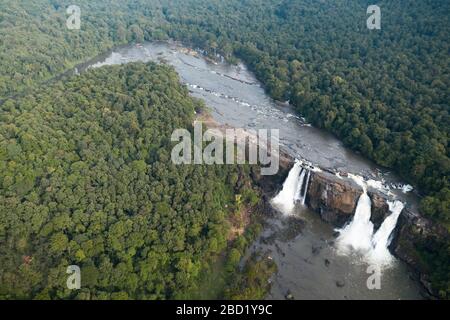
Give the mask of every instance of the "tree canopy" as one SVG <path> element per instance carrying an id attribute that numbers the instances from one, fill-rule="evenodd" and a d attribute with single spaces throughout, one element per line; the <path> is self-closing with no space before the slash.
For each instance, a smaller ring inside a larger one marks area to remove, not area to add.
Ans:
<path id="1" fill-rule="evenodd" d="M 228 217 L 235 208 L 235 195 L 249 187 L 248 169 L 241 166 L 189 165 L 174 165 L 170 160 L 171 145 L 170 136 L 174 128 L 192 128 L 194 110 L 200 102 L 192 99 L 172 68 L 162 65 L 137 63 L 96 69 L 55 84 L 38 93 L 7 101 L 2 107 L 0 133 L 0 283 L 0 297 L 5 298 L 153 299 L 174 298 L 193 287 L 207 263 L 207 258 L 226 249 L 229 228 Z M 80 265 L 82 289 L 71 291 L 66 286 L 66 268 L 70 265 Z"/>
<path id="2" fill-rule="evenodd" d="M 218 53 L 233 62 L 238 56 L 253 70 L 270 95 L 277 100 L 289 100 L 299 112 L 315 125 L 336 134 L 347 145 L 383 166 L 395 169 L 405 179 L 416 186 L 424 196 L 421 205 L 421 212 L 449 227 L 450 221 L 449 95 L 449 45 L 450 3 L 445 0 L 377 0 L 381 10 L 381 30 L 368 30 L 366 9 L 373 1 L 257 0 L 132 0 L 76 1 L 81 9 L 82 21 L 81 30 L 68 30 L 65 25 L 67 7 L 72 4 L 70 0 L 7 0 L 0 3 L 0 99 L 20 94 L 25 95 L 30 89 L 44 84 L 73 66 L 115 45 L 146 40 L 176 39 L 194 47 L 201 47 L 209 56 Z M 4 189 L 11 188 L 20 195 L 27 195 L 40 173 L 28 168 L 17 175 L 2 175 Z M 30 134 L 21 138 L 24 144 L 10 143 L 1 152 L 9 157 L 15 157 L 39 145 L 39 139 Z M 20 108 L 11 100 L 2 103 L 3 118 L 8 118 Z M 140 120 L 138 113 L 128 119 L 127 129 L 134 135 Z M 448 292 L 449 272 L 445 271 L 435 283 Z M 21 100 L 20 110 L 27 110 L 41 95 Z M 85 139 L 76 145 L 89 155 L 89 147 L 96 140 Z M 144 160 L 137 158 L 132 166 L 133 174 L 142 173 Z M 137 151 L 130 143 L 124 143 L 115 153 Z M 149 150 L 154 160 L 158 158 L 160 145 L 156 143 Z M 9 121 L 2 120 L 2 131 L 15 132 Z M 54 236 L 55 247 L 63 247 L 66 242 L 62 236 Z M 68 176 L 67 181 L 74 184 L 78 181 L 76 176 Z M 120 104 L 127 105 L 126 96 L 120 96 Z M 94 127 L 86 128 L 82 125 L 76 130 L 98 130 Z M 80 97 L 78 102 L 89 105 L 89 101 Z M 55 150 L 53 162 L 61 156 Z M 59 139 L 59 130 L 52 139 Z M 98 177 L 100 185 L 105 177 Z M 148 131 L 160 130 L 157 126 Z"/>

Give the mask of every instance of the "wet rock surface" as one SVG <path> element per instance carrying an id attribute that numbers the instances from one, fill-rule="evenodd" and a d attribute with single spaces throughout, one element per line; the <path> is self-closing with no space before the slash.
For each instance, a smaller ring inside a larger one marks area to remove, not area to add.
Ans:
<path id="1" fill-rule="evenodd" d="M 389 214 L 389 206 L 387 203 L 386 198 L 382 195 L 380 193 L 376 192 L 369 191 L 368 193 L 372 203 L 371 210 L 371 220 L 374 225 L 375 229 L 378 229 L 384 220 Z"/>
<path id="2" fill-rule="evenodd" d="M 430 252 L 435 252 L 437 247 L 450 242 L 450 236 L 447 230 L 442 226 L 435 223 L 429 219 L 423 217 L 418 214 L 405 209 L 399 220 L 399 226 L 396 231 L 392 242 L 390 248 L 394 255 L 412 267 L 416 274 L 416 276 L 427 291 L 430 296 L 436 296 L 439 294 L 433 290 L 428 274 L 428 266 L 424 263 L 417 248 L 422 248 L 422 251 Z"/>
<path id="3" fill-rule="evenodd" d="M 446 229 L 432 220 L 426 218 L 406 207 L 400 216 L 397 227 L 394 232 L 392 241 L 389 249 L 396 257 L 405 262 L 414 270 L 415 276 L 430 295 L 436 295 L 431 286 L 428 275 L 429 271 L 416 249 L 420 246 L 424 250 L 435 251 L 436 244 L 450 241 L 450 237 Z M 342 179 L 327 171 L 312 172 L 311 181 L 306 198 L 306 204 L 313 210 L 319 214 L 320 218 L 336 227 L 340 228 L 350 221 L 354 215 L 358 200 L 362 192 L 362 188 L 350 179 Z M 369 188 L 368 193 L 371 200 L 371 220 L 374 225 L 374 230 L 378 229 L 384 220 L 390 213 L 388 202 L 389 196 L 373 188 Z M 314 256 L 320 253 L 321 247 L 312 247 L 311 251 Z M 324 263 L 327 268 L 330 262 L 327 258 Z M 339 288 L 342 283 L 338 281 L 336 284 Z M 336 231 L 333 236 L 339 236 Z"/>
<path id="4" fill-rule="evenodd" d="M 306 201 L 310 208 L 319 213 L 322 219 L 336 226 L 343 226 L 346 222 L 350 220 L 354 213 L 358 199 L 362 192 L 361 188 L 349 180 L 341 180 L 330 174 L 324 172 L 319 173 L 315 172 L 312 176 L 310 185 L 308 191 Z"/>

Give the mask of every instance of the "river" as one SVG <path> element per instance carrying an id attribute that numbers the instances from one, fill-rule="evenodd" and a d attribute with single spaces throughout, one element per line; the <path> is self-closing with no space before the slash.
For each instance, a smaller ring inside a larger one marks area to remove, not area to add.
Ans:
<path id="1" fill-rule="evenodd" d="M 294 157 L 306 159 L 318 167 L 352 173 L 380 181 L 391 187 L 391 192 L 413 209 L 417 206 L 417 197 L 414 192 L 404 193 L 396 187 L 403 185 L 396 175 L 378 166 L 348 149 L 332 135 L 311 126 L 288 105 L 277 103 L 267 96 L 261 84 L 243 64 L 231 65 L 225 62 L 213 63 L 175 43 L 158 43 L 138 45 L 130 45 L 118 48 L 77 67 L 77 71 L 82 72 L 88 68 L 139 61 L 156 61 L 168 63 L 176 69 L 183 83 L 187 85 L 193 96 L 202 99 L 211 110 L 212 117 L 219 123 L 246 129 L 280 129 L 280 146 Z M 422 298 L 420 285 L 412 279 L 407 266 L 398 260 L 390 269 L 383 271 L 381 279 L 381 289 L 368 289 L 366 283 L 370 274 L 366 273 L 368 265 L 356 255 L 342 255 L 337 253 L 334 245 L 335 235 L 332 226 L 324 222 L 314 213 L 302 206 L 296 206 L 295 215 L 305 221 L 301 228 L 293 228 L 298 222 L 292 221 L 296 218 L 281 215 L 268 220 L 262 235 L 251 247 L 249 251 L 261 250 L 268 253 L 278 266 L 278 272 L 272 277 L 272 288 L 267 298 L 272 299 L 284 299 L 288 291 L 296 299 L 418 299 Z"/>

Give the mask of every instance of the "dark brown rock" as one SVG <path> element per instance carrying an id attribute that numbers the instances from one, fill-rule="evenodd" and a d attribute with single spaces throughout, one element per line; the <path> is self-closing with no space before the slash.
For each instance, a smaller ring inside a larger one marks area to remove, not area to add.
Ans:
<path id="1" fill-rule="evenodd" d="M 397 227 L 394 232 L 393 240 L 390 246 L 391 253 L 411 266 L 416 276 L 430 294 L 436 296 L 436 292 L 433 292 L 428 275 L 430 271 L 421 258 L 417 248 L 432 252 L 436 251 L 436 244 L 448 243 L 450 239 L 448 231 L 437 223 L 418 214 L 405 207 L 400 216 Z M 305 203 L 313 210 L 319 213 L 322 219 L 337 227 L 341 227 L 351 220 L 354 214 L 358 200 L 362 192 L 362 188 L 350 179 L 340 179 L 330 171 L 312 172 Z M 279 191 L 293 164 L 293 159 L 290 160 L 288 156 L 283 156 L 283 162 L 277 175 L 273 176 L 254 176 L 254 180 L 258 183 L 265 192 L 265 197 L 270 198 Z M 380 192 L 369 188 L 368 194 L 372 202 L 371 220 L 377 230 L 389 213 L 389 208 L 387 203 L 388 197 Z M 345 282 L 337 281 L 336 285 L 340 287 L 345 285 Z M 343 177 L 348 176 L 344 173 L 339 174 Z M 325 261 L 325 265 L 329 265 L 329 261 Z M 313 253 L 318 249 L 313 248 Z"/>
<path id="2" fill-rule="evenodd" d="M 372 204 L 371 209 L 371 220 L 375 227 L 375 229 L 378 229 L 383 221 L 388 216 L 390 212 L 389 210 L 389 206 L 387 203 L 386 196 L 376 192 L 368 192 L 369 196 L 371 199 Z"/>
<path id="3" fill-rule="evenodd" d="M 354 184 L 350 181 L 339 179 L 332 175 L 327 173 L 318 173 L 316 172 L 312 174 L 311 181 L 308 191 L 307 202 L 312 209 L 320 213 L 322 219 L 337 226 L 342 226 L 352 217 L 359 197 L 362 193 L 362 189 Z"/>

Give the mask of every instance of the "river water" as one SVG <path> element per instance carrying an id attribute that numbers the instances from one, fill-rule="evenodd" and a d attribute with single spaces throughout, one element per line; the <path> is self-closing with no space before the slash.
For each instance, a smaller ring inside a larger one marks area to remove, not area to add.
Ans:
<path id="1" fill-rule="evenodd" d="M 414 193 L 404 193 L 395 188 L 402 183 L 395 175 L 379 167 L 348 149 L 332 135 L 311 126 L 302 118 L 297 116 L 294 110 L 288 105 L 276 103 L 266 95 L 264 89 L 251 72 L 243 64 L 211 63 L 200 55 L 196 55 L 175 43 L 146 43 L 142 45 L 131 45 L 118 48 L 78 67 L 77 71 L 81 72 L 89 68 L 138 61 L 157 61 L 167 63 L 173 66 L 179 74 L 182 82 L 188 86 L 193 96 L 202 99 L 211 110 L 212 117 L 219 123 L 246 129 L 280 129 L 280 146 L 294 157 L 300 157 L 309 161 L 318 167 L 348 172 L 383 182 L 391 187 L 390 192 L 414 209 L 418 200 Z M 381 278 L 381 289 L 369 290 L 366 284 L 368 278 L 367 265 L 356 255 L 338 255 L 334 246 L 335 236 L 332 226 L 320 220 L 318 215 L 299 205 L 294 214 L 302 220 L 281 215 L 267 221 L 267 225 L 261 237 L 252 246 L 250 251 L 260 250 L 268 253 L 278 266 L 278 273 L 270 280 L 274 283 L 267 299 L 284 299 L 289 291 L 295 299 L 421 299 L 421 287 L 412 279 L 406 266 L 398 260 L 389 270 L 383 270 Z"/>

